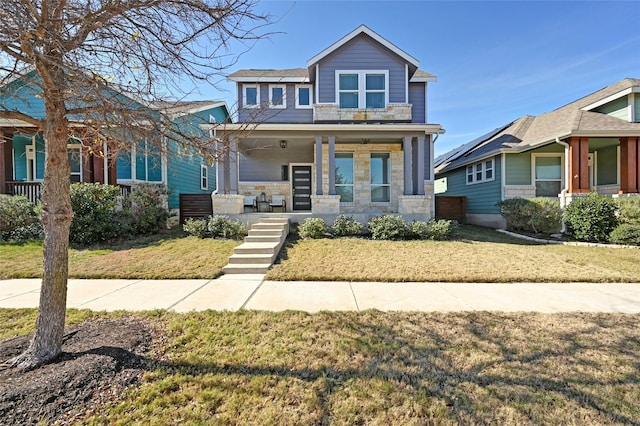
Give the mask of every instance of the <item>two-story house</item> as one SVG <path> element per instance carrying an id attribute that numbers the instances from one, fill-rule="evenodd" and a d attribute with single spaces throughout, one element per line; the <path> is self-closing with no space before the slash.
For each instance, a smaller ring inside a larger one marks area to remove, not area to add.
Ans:
<path id="1" fill-rule="evenodd" d="M 436 193 L 440 196 L 466 196 L 467 222 L 501 228 L 506 226 L 497 205 L 500 200 L 515 198 L 547 197 L 559 199 L 562 206 L 591 191 L 610 196 L 639 196 L 640 190 L 640 79 L 627 78 L 588 95 L 555 110 L 538 116 L 526 115 L 443 155 L 436 158 Z"/>
<path id="2" fill-rule="evenodd" d="M 217 191 L 213 197 L 214 212 L 231 214 L 243 213 L 245 197 L 271 198 L 278 196 L 285 197 L 286 211 L 311 213 L 317 215 L 360 214 L 367 216 L 385 213 L 395 213 L 427 219 L 434 216 L 433 185 L 433 157 L 435 137 L 445 131 L 437 124 L 428 124 L 428 83 L 436 81 L 436 77 L 419 69 L 419 61 L 367 27 L 362 25 L 308 60 L 305 68 L 272 70 L 268 69 L 248 69 L 235 72 L 227 77 L 237 85 L 238 119 L 232 124 L 205 127 L 214 132 L 224 152 L 220 157 L 217 170 Z"/>

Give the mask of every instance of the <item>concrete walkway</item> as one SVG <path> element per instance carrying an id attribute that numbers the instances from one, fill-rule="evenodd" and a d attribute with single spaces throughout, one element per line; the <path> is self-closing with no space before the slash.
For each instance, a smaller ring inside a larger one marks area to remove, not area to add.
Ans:
<path id="1" fill-rule="evenodd" d="M 501 311 L 505 312 L 532 311 L 549 313 L 581 311 L 585 312 L 640 313 L 640 284 L 536 283 L 500 284 L 476 283 L 378 283 L 356 282 L 288 282 L 264 281 L 264 275 L 224 275 L 214 280 L 69 280 L 67 306 L 71 308 L 112 311 L 117 310 L 135 311 L 161 309 L 185 312 L 196 310 L 234 310 L 243 309 L 276 311 L 297 310 L 309 312 L 376 309 L 384 311 Z M 38 307 L 40 279 L 16 279 L 12 280 L 0 280 L 0 308 Z"/>

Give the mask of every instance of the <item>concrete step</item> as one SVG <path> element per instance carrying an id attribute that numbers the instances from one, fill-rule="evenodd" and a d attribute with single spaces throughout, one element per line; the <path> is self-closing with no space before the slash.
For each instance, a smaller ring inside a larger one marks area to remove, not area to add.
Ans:
<path id="1" fill-rule="evenodd" d="M 251 230 L 248 232 L 248 236 L 269 236 L 276 237 L 280 239 L 284 239 L 282 238 L 287 236 L 286 235 L 282 230 Z"/>
<path id="2" fill-rule="evenodd" d="M 251 226 L 251 230 L 283 230 L 287 227 L 286 226 L 285 224 L 275 223 L 268 223 L 258 222 L 260 223 L 256 223 Z"/>
<path id="3" fill-rule="evenodd" d="M 234 254 L 273 254 L 279 246 L 279 243 L 271 242 L 246 242 L 234 248 Z"/>
<path id="4" fill-rule="evenodd" d="M 224 274 L 265 274 L 271 266 L 270 261 L 269 263 L 259 264 L 229 264 L 222 268 Z"/>
<path id="5" fill-rule="evenodd" d="M 258 243 L 262 242 L 266 243 L 269 242 L 280 243 L 281 239 L 281 235 L 255 235 L 251 234 L 246 237 L 245 236 L 244 242 L 247 243 L 253 242 Z"/>
<path id="6" fill-rule="evenodd" d="M 234 254 L 229 257 L 229 264 L 263 264 L 267 263 L 271 264 L 278 254 Z"/>

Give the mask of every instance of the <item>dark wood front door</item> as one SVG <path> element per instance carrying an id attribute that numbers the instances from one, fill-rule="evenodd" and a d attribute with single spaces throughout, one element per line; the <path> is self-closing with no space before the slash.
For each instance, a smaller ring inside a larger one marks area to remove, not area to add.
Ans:
<path id="1" fill-rule="evenodd" d="M 293 210 L 311 210 L 311 166 L 292 166 L 292 174 Z"/>

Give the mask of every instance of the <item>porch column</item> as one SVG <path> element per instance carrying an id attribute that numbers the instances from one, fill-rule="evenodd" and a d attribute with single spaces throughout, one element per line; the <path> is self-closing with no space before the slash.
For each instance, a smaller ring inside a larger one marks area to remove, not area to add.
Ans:
<path id="1" fill-rule="evenodd" d="M 328 136 L 328 171 L 329 177 L 328 175 L 329 187 L 329 195 L 336 195 L 335 182 L 335 136 Z"/>
<path id="2" fill-rule="evenodd" d="M 425 136 L 421 136 L 417 138 L 417 159 L 418 157 L 417 166 L 417 190 L 416 195 L 425 195 L 424 187 L 425 175 Z"/>
<path id="3" fill-rule="evenodd" d="M 315 152 L 316 182 L 316 195 L 323 195 L 322 176 L 322 136 L 315 136 Z"/>
<path id="4" fill-rule="evenodd" d="M 228 152 L 229 163 L 229 194 L 238 194 L 238 141 L 235 137 L 230 140 L 229 153 Z"/>
<path id="5" fill-rule="evenodd" d="M 588 155 L 588 138 L 573 137 L 569 139 L 569 172 L 570 176 L 569 185 L 569 193 L 588 193 L 589 191 Z"/>
<path id="6" fill-rule="evenodd" d="M 429 178 L 430 182 L 435 180 L 434 167 L 434 159 L 435 161 L 434 152 L 434 139 L 433 135 L 429 135 L 428 140 L 429 138 L 429 158 L 425 160 L 425 164 L 429 164 Z"/>
<path id="7" fill-rule="evenodd" d="M 640 164 L 640 138 L 636 137 L 620 138 L 620 189 L 619 194 L 632 193 L 636 193 L 640 192 L 640 173 L 638 169 L 638 164 Z"/>
<path id="8" fill-rule="evenodd" d="M 13 180 L 8 177 L 8 164 L 11 164 L 12 160 L 11 155 L 7 156 L 7 150 L 10 154 L 10 142 L 9 135 L 5 133 L 1 128 L 0 130 L 0 194 L 4 194 L 6 191 L 6 180 Z"/>
<path id="9" fill-rule="evenodd" d="M 226 152 L 223 148 L 219 142 L 216 142 L 216 147 L 215 147 L 217 155 L 216 164 L 216 188 L 218 194 L 226 194 L 225 187 L 225 162 Z"/>
<path id="10" fill-rule="evenodd" d="M 404 195 L 413 195 L 412 168 L 412 143 L 411 145 L 412 138 L 409 136 L 405 136 L 403 140 L 404 162 Z"/>

